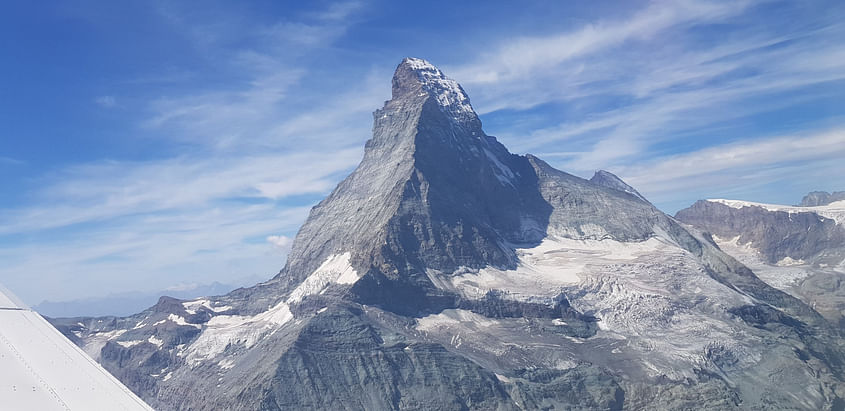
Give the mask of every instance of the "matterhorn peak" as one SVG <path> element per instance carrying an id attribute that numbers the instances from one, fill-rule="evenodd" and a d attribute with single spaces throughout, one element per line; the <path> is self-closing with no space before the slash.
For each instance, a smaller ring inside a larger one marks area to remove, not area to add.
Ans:
<path id="1" fill-rule="evenodd" d="M 536 157 L 514 154 L 483 130 L 462 88 L 425 60 L 407 58 L 395 69 L 392 99 L 374 113 L 373 133 L 358 167 L 311 211 L 292 244 L 284 268 L 271 280 L 221 296 L 182 301 L 166 298 L 153 308 L 127 318 L 67 319 L 57 324 L 152 405 L 161 409 L 466 409 L 771 409 L 775 403 L 785 409 L 835 409 L 842 404 L 845 348 L 840 334 L 809 306 L 767 284 L 717 246 L 713 237 L 686 227 L 657 209 L 617 176 L 600 170 L 590 181 L 561 171 Z M 784 215 L 770 220 L 783 225 Z"/>
<path id="2" fill-rule="evenodd" d="M 472 107 L 468 96 L 458 82 L 448 77 L 434 65 L 423 59 L 409 57 L 402 60 L 396 70 L 392 82 L 392 98 L 396 100 L 405 97 L 425 95 L 433 97 L 444 113 L 452 119 L 461 122 L 467 121 L 475 123 L 479 121 L 477 116 Z"/>

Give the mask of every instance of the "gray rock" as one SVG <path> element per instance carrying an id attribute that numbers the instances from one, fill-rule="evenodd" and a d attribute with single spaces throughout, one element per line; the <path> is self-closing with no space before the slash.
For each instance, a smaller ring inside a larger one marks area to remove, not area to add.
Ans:
<path id="1" fill-rule="evenodd" d="M 590 180 L 592 183 L 628 193 L 640 199 L 645 202 L 649 202 L 639 192 L 615 175 L 605 170 L 598 170 Z"/>
<path id="2" fill-rule="evenodd" d="M 820 206 L 827 205 L 833 202 L 838 201 L 845 200 L 845 191 L 842 191 L 830 193 L 823 191 L 815 191 L 809 193 L 804 197 L 799 205 L 802 206 Z"/>

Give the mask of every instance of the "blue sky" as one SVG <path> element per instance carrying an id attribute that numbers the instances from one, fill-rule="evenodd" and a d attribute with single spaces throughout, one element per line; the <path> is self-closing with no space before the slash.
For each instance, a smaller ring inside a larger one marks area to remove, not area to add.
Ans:
<path id="1" fill-rule="evenodd" d="M 0 281 L 30 303 L 222 281 L 230 284 L 274 275 L 283 264 L 290 241 L 311 207 L 358 163 L 372 126 L 371 113 L 389 98 L 391 72 L 405 55 L 426 58 L 464 86 L 490 135 L 496 136 L 514 152 L 535 154 L 561 169 L 587 178 L 600 167 L 618 174 L 670 214 L 701 198 L 721 197 L 792 204 L 809 190 L 845 190 L 845 4 L 836 1 L 494 2 L 359 2 L 194 2 L 22 1 L 6 4 L 0 18 L 0 255 Z"/>

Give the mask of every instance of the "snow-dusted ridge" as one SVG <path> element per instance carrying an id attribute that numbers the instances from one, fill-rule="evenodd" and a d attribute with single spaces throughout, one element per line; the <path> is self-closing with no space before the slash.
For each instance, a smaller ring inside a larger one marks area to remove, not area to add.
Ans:
<path id="1" fill-rule="evenodd" d="M 435 66 L 423 59 L 413 58 L 405 58 L 403 63 L 413 70 L 418 76 L 424 90 L 434 96 L 437 100 L 440 106 L 454 119 L 459 120 L 476 117 L 475 113 L 470 103 L 469 98 L 457 81 L 451 79 L 446 76 Z"/>
<path id="2" fill-rule="evenodd" d="M 820 216 L 834 220 L 839 225 L 845 225 L 845 200 L 834 202 L 824 206 L 803 207 L 752 202 L 747 201 L 724 199 L 709 199 L 706 201 L 722 204 L 732 208 L 739 209 L 746 207 L 759 207 L 769 211 L 777 212 L 778 211 L 790 213 L 814 213 Z"/>
<path id="3" fill-rule="evenodd" d="M 209 299 L 205 298 L 201 298 L 195 300 L 189 301 L 182 303 L 186 311 L 190 314 L 195 314 L 200 307 L 203 307 L 213 312 L 218 313 L 228 311 L 233 307 L 227 306 L 214 306 Z"/>

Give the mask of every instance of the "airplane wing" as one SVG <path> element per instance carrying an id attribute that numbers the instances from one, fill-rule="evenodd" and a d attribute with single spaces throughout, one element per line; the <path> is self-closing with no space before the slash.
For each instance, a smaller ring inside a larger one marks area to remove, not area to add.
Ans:
<path id="1" fill-rule="evenodd" d="M 151 408 L 38 314 L 24 305 L 11 293 L 0 285 L 0 407 L 4 410 L 153 410 Z"/>

